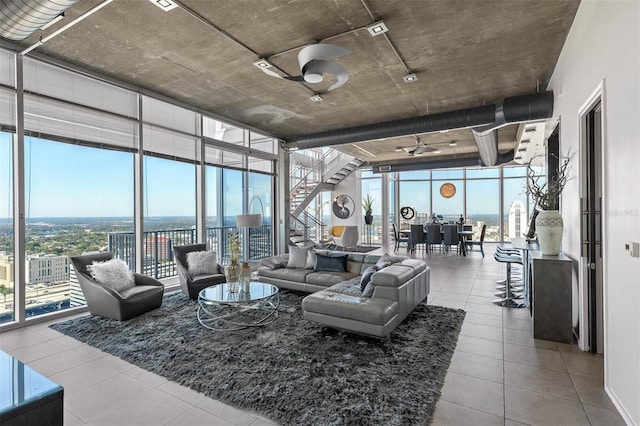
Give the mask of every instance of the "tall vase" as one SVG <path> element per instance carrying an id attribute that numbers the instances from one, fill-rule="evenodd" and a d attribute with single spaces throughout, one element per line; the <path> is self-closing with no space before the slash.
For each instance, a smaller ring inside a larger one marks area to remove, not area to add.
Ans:
<path id="1" fill-rule="evenodd" d="M 241 268 L 239 263 L 235 260 L 233 260 L 225 267 L 225 275 L 226 281 L 228 285 L 229 292 L 233 293 L 237 293 L 239 290 L 239 280 Z"/>
<path id="2" fill-rule="evenodd" d="M 539 242 L 541 253 L 544 255 L 548 255 L 555 256 L 559 254 L 563 232 L 563 221 L 558 210 L 540 210 L 535 220 L 535 227 Z"/>

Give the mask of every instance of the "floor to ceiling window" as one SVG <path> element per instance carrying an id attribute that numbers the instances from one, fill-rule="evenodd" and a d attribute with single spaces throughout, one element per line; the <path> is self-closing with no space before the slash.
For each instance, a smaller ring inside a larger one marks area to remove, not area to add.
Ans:
<path id="1" fill-rule="evenodd" d="M 69 258 L 78 255 L 109 250 L 111 233 L 133 233 L 133 157 L 131 153 L 82 146 L 25 136 L 25 253 L 26 317 L 34 316 L 85 304 Z M 131 263 L 132 259 L 123 258 L 125 262 Z"/>
<path id="2" fill-rule="evenodd" d="M 478 239 L 483 225 L 486 225 L 485 241 L 508 241 L 527 232 L 533 205 L 526 193 L 526 166 L 479 168 L 405 172 L 395 173 L 390 176 L 390 195 L 396 188 L 399 193 L 393 199 L 399 199 L 399 205 L 394 208 L 394 214 L 400 214 L 403 207 L 410 207 L 415 214 L 413 218 L 408 220 L 398 216 L 400 228 L 407 227 L 411 223 L 427 223 L 431 221 L 431 215 L 435 213 L 441 222 L 458 222 L 461 214 L 467 223 L 471 223 L 474 231 L 474 239 Z M 543 167 L 533 167 L 534 174 L 542 176 L 544 172 Z M 503 206 L 499 205 L 502 198 Z"/>
<path id="3" fill-rule="evenodd" d="M 2 305 L 0 305 L 0 323 L 12 321 L 15 315 L 14 292 L 14 275 L 13 271 L 14 263 L 13 195 L 13 151 L 12 147 L 13 139 L 13 135 L 9 133 L 0 132 L 0 297 L 2 297 Z"/>
<path id="4" fill-rule="evenodd" d="M 431 215 L 431 184 L 430 180 L 431 175 L 431 171 L 418 171 L 416 172 L 405 172 L 399 173 L 399 205 L 398 207 L 401 211 L 403 207 L 408 207 L 410 215 L 399 215 L 399 228 L 402 229 L 408 228 L 411 223 L 427 223 Z"/>
<path id="5" fill-rule="evenodd" d="M 193 244 L 197 241 L 196 222 L 196 213 L 195 168 L 193 164 L 144 155 L 144 200 L 143 204 L 144 216 L 143 273 L 158 278 L 162 278 L 175 275 L 175 263 L 173 257 L 173 245 Z"/>
<path id="6" fill-rule="evenodd" d="M 486 241 L 500 241 L 500 168 L 485 168 L 483 169 L 466 169 L 466 213 L 465 215 L 466 223 L 471 223 L 474 234 L 473 239 L 478 241 L 483 225 L 486 225 L 485 238 Z"/>
<path id="7" fill-rule="evenodd" d="M 529 219 L 533 206 L 529 202 L 526 190 L 527 187 L 526 176 L 527 167 L 511 167 L 503 169 L 504 176 L 503 183 L 504 187 L 503 220 L 503 240 L 508 241 L 512 238 L 523 238 L 528 231 Z"/>
<path id="8" fill-rule="evenodd" d="M 2 129 L 15 129 L 21 117 L 25 120 L 24 161 L 16 163 L 14 157 L 14 133 L 0 132 L 0 307 L 0 325 L 85 304 L 70 258 L 75 255 L 111 251 L 131 268 L 160 279 L 176 275 L 172 246 L 217 237 L 208 247 L 219 251 L 221 261 L 225 254 L 224 243 L 219 248 L 216 242 L 227 241 L 226 235 L 209 232 L 209 228 L 237 232 L 235 216 L 248 209 L 247 186 L 251 180 L 253 190 L 264 203 L 264 226 L 268 231 L 255 257 L 273 254 L 273 193 L 278 146 L 274 138 L 204 116 L 195 109 L 190 109 L 96 78 L 29 57 L 23 58 L 23 67 L 15 68 L 15 54 L 0 47 L 0 125 Z M 14 196 L 16 192 L 25 205 L 25 233 L 14 235 Z M 15 249 L 25 241 L 24 279 L 17 283 L 14 268 Z M 14 289 L 19 289 L 25 295 L 26 307 L 14 304 Z M 22 70 L 24 92 L 21 96 L 16 84 L 15 69 Z M 136 232 L 143 229 L 142 253 L 136 253 Z M 24 99 L 24 116 L 16 117 L 18 99 Z M 135 205 L 143 208 L 142 224 L 138 227 Z M 208 144 L 215 145 L 216 154 L 206 156 Z M 140 184 L 142 198 L 135 200 L 136 183 Z M 25 175 L 24 184 L 14 180 L 13 175 Z M 207 194 L 203 203 L 197 203 L 198 193 Z M 197 228 L 201 216 L 205 217 L 203 231 Z M 140 182 L 135 177 L 138 166 L 142 172 Z M 200 167 L 204 167 L 204 179 L 200 180 Z"/>
<path id="9" fill-rule="evenodd" d="M 260 213 L 262 216 L 262 222 L 260 226 L 250 228 L 246 230 L 248 239 L 247 242 L 248 255 L 247 259 L 252 260 L 260 259 L 269 256 L 272 251 L 272 216 L 271 218 L 272 204 L 273 180 L 272 176 L 259 173 L 249 172 L 248 193 L 249 203 L 244 212 L 248 214 L 256 214 Z"/>
<path id="10" fill-rule="evenodd" d="M 372 210 L 373 221 L 371 225 L 364 224 L 361 230 L 362 232 L 361 241 L 367 244 L 382 244 L 382 180 L 380 175 L 374 175 L 369 171 L 364 171 L 361 173 L 362 181 L 361 179 L 362 195 L 363 199 L 368 196 L 369 196 L 373 199 Z M 364 209 L 362 213 L 364 219 Z"/>

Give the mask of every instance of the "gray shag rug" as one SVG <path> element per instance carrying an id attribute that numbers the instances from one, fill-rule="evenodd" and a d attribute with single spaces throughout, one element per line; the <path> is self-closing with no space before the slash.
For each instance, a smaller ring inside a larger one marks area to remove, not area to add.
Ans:
<path id="1" fill-rule="evenodd" d="M 86 316 L 51 325 L 56 330 L 210 397 L 240 408 L 257 412 L 281 424 L 302 425 L 396 425 L 429 424 L 456 344 L 465 311 L 421 304 L 385 341 L 327 328 L 302 318 L 301 301 L 306 294 L 292 291 L 280 291 L 279 318 L 267 326 L 229 332 L 218 332 L 205 329 L 196 320 L 197 303 L 178 293 L 166 294 L 161 308 L 125 322 L 121 322 L 94 316 Z"/>

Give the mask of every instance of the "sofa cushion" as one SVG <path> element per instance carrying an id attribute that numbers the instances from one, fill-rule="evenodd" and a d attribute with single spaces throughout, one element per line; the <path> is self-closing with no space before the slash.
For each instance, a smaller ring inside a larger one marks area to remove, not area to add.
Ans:
<path id="1" fill-rule="evenodd" d="M 304 269 L 300 269 L 286 268 L 276 269 L 272 270 L 265 267 L 261 267 L 257 270 L 259 271 L 259 275 L 278 279 L 288 281 L 292 281 L 302 283 L 306 283 L 306 276 L 314 272 L 312 270 Z"/>
<path id="2" fill-rule="evenodd" d="M 344 318 L 367 323 L 379 325 L 387 324 L 398 313 L 398 302 L 393 300 L 378 298 L 365 299 L 361 297 L 337 293 L 331 291 L 329 289 L 311 294 L 303 299 L 302 305 L 304 312 L 311 312 L 336 317 Z"/>
<path id="3" fill-rule="evenodd" d="M 328 287 L 343 281 L 349 280 L 358 276 L 359 275 L 347 272 L 337 273 L 339 272 L 327 272 L 325 271 L 313 272 L 309 271 L 312 272 L 306 276 L 306 283 Z"/>
<path id="4" fill-rule="evenodd" d="M 279 255 L 270 257 L 261 260 L 261 265 L 265 266 L 270 269 L 276 269 L 285 268 L 288 262 L 288 255 Z"/>
<path id="5" fill-rule="evenodd" d="M 412 267 L 395 264 L 378 271 L 371 277 L 371 283 L 376 286 L 385 286 L 398 287 L 407 282 L 417 274 Z"/>
<path id="6" fill-rule="evenodd" d="M 415 271 L 415 275 L 425 270 L 427 266 L 425 262 L 423 260 L 407 258 L 396 264 L 399 266 L 405 266 L 410 267 Z"/>
<path id="7" fill-rule="evenodd" d="M 376 272 L 377 272 L 377 268 L 375 265 L 371 265 L 373 266 L 370 266 L 363 272 L 361 277 L 360 282 L 361 291 L 364 291 L 365 288 L 371 279 L 372 275 Z"/>
<path id="8" fill-rule="evenodd" d="M 399 262 L 407 258 L 403 257 L 393 256 L 385 253 L 380 257 L 376 263 L 377 268 L 380 270 L 395 263 Z"/>
<path id="9" fill-rule="evenodd" d="M 317 273 L 319 271 L 340 272 L 346 272 L 347 255 L 332 255 L 334 254 L 325 255 L 318 253 L 316 255 L 316 263 L 314 269 Z"/>
<path id="10" fill-rule="evenodd" d="M 289 257 L 287 265 L 287 268 L 296 268 L 300 269 L 305 268 L 307 261 L 307 257 L 308 247 L 299 247 L 291 245 L 289 247 Z"/>

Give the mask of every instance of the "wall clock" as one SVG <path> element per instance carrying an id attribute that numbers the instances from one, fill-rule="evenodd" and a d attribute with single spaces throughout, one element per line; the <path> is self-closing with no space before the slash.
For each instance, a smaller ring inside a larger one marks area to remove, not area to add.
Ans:
<path id="1" fill-rule="evenodd" d="M 343 194 L 337 196 L 334 200 L 332 204 L 332 208 L 333 214 L 337 217 L 341 219 L 347 219 L 352 215 L 355 210 L 355 204 L 352 198 L 349 195 Z"/>
<path id="2" fill-rule="evenodd" d="M 445 198 L 449 198 L 453 197 L 456 193 L 456 188 L 454 184 L 450 183 L 444 183 L 440 188 L 440 194 Z"/>
<path id="3" fill-rule="evenodd" d="M 408 220 L 412 219 L 414 217 L 415 213 L 414 209 L 410 207 L 403 207 L 400 209 L 400 213 L 403 219 Z"/>

